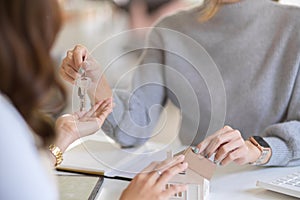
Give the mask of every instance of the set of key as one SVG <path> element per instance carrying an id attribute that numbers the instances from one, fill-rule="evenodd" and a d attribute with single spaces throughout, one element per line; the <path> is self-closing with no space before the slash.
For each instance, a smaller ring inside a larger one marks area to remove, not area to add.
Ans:
<path id="1" fill-rule="evenodd" d="M 78 89 L 77 92 L 77 94 L 79 98 L 79 110 L 80 112 L 88 110 L 87 109 L 86 107 L 88 95 L 87 92 L 91 82 L 91 79 L 88 77 L 87 76 L 86 71 L 88 63 L 84 61 L 80 69 L 79 70 L 80 77 L 76 80 L 76 85 Z"/>

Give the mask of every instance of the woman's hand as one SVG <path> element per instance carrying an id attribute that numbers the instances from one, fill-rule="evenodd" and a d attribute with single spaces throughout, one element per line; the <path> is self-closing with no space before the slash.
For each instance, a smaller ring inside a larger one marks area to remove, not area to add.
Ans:
<path id="1" fill-rule="evenodd" d="M 76 79 L 80 77 L 79 70 L 82 66 L 86 71 L 88 77 L 92 79 L 92 83 L 97 81 L 97 75 L 99 75 L 99 71 L 101 74 L 101 67 L 97 66 L 96 67 L 96 62 L 94 60 L 89 54 L 87 48 L 81 45 L 76 45 L 73 50 L 69 50 L 67 53 L 66 57 L 63 59 L 60 70 L 60 74 L 64 80 L 65 80 L 73 84 L 74 84 Z M 84 65 L 84 61 L 85 61 L 89 64 Z"/>
<path id="2" fill-rule="evenodd" d="M 176 157 L 159 163 L 156 162 L 152 163 L 133 179 L 129 185 L 124 191 L 120 199 L 123 200 L 141 200 L 139 199 L 147 200 L 168 199 L 178 193 L 185 191 L 188 187 L 185 185 L 174 185 L 166 189 L 166 185 L 170 180 L 174 176 L 179 173 L 187 169 L 187 163 L 182 161 L 184 161 L 184 157 L 183 155 Z"/>
<path id="3" fill-rule="evenodd" d="M 75 84 L 76 79 L 80 77 L 79 69 L 82 68 L 85 70 L 86 76 L 91 79 L 91 85 L 88 91 L 91 98 L 97 102 L 112 96 L 112 92 L 110 87 L 103 73 L 101 66 L 97 63 L 95 59 L 92 58 L 88 52 L 87 48 L 81 45 L 76 45 L 73 50 L 69 50 L 65 58 L 63 59 L 60 70 L 60 74 L 63 79 L 72 84 Z"/>
<path id="4" fill-rule="evenodd" d="M 208 137 L 196 146 L 199 148 L 199 153 L 206 157 L 210 157 L 215 153 L 214 161 L 221 165 L 226 165 L 232 162 L 234 162 L 240 165 L 246 164 L 257 160 L 261 153 L 257 147 L 256 147 L 250 142 L 243 139 L 240 131 L 233 129 L 229 126 L 225 126 L 225 127 L 221 129 L 212 135 Z"/>
<path id="5" fill-rule="evenodd" d="M 69 145 L 79 138 L 87 136 L 93 134 L 99 130 L 104 122 L 106 118 L 112 111 L 112 98 L 107 99 L 99 102 L 87 112 L 79 112 L 72 115 L 70 114 L 64 115 L 58 118 L 56 122 L 56 130 L 58 135 L 55 144 L 60 148 L 63 153 Z"/>

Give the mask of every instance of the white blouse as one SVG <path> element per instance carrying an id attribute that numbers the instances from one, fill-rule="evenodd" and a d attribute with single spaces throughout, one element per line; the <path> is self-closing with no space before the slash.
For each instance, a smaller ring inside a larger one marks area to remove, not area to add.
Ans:
<path id="1" fill-rule="evenodd" d="M 45 163 L 45 156 L 42 156 L 36 147 L 34 138 L 30 129 L 20 114 L 9 101 L 9 100 L 0 93 L 0 158 L 1 162 L 0 173 L 0 199 L 19 200 L 52 200 L 59 199 L 53 176 L 51 175 L 49 162 Z"/>

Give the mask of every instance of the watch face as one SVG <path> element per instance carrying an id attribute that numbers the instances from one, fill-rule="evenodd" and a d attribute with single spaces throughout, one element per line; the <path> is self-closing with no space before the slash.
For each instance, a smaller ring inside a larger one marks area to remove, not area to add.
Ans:
<path id="1" fill-rule="evenodd" d="M 262 137 L 258 136 L 253 136 L 253 137 L 259 145 L 263 147 L 267 148 L 271 147 L 269 145 Z"/>

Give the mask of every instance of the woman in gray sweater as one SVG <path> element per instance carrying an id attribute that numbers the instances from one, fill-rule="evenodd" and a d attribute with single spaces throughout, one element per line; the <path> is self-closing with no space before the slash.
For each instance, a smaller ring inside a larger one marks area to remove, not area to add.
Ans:
<path id="1" fill-rule="evenodd" d="M 115 109 L 103 125 L 103 130 L 123 147 L 127 147 L 142 144 L 149 138 L 167 100 L 170 100 L 181 109 L 182 121 L 180 131 L 180 140 L 187 145 L 198 145 L 197 152 L 209 157 L 215 153 L 215 161 L 223 165 L 233 162 L 240 164 L 253 163 L 258 165 L 273 166 L 291 166 L 300 164 L 300 55 L 300 9 L 295 7 L 282 5 L 269 0 L 206 0 L 202 6 L 193 8 L 162 19 L 151 32 L 147 44 L 141 48 L 145 49 L 132 81 L 132 87 L 130 91 L 114 90 Z M 88 54 L 87 49 L 79 45 L 69 52 L 62 65 L 61 74 L 66 80 L 73 82 L 79 67 L 83 59 L 93 59 Z M 93 81 L 93 85 L 90 89 L 92 96 L 97 101 L 112 94 L 104 78 L 98 83 L 101 72 L 101 67 L 94 67 L 89 73 Z"/>

